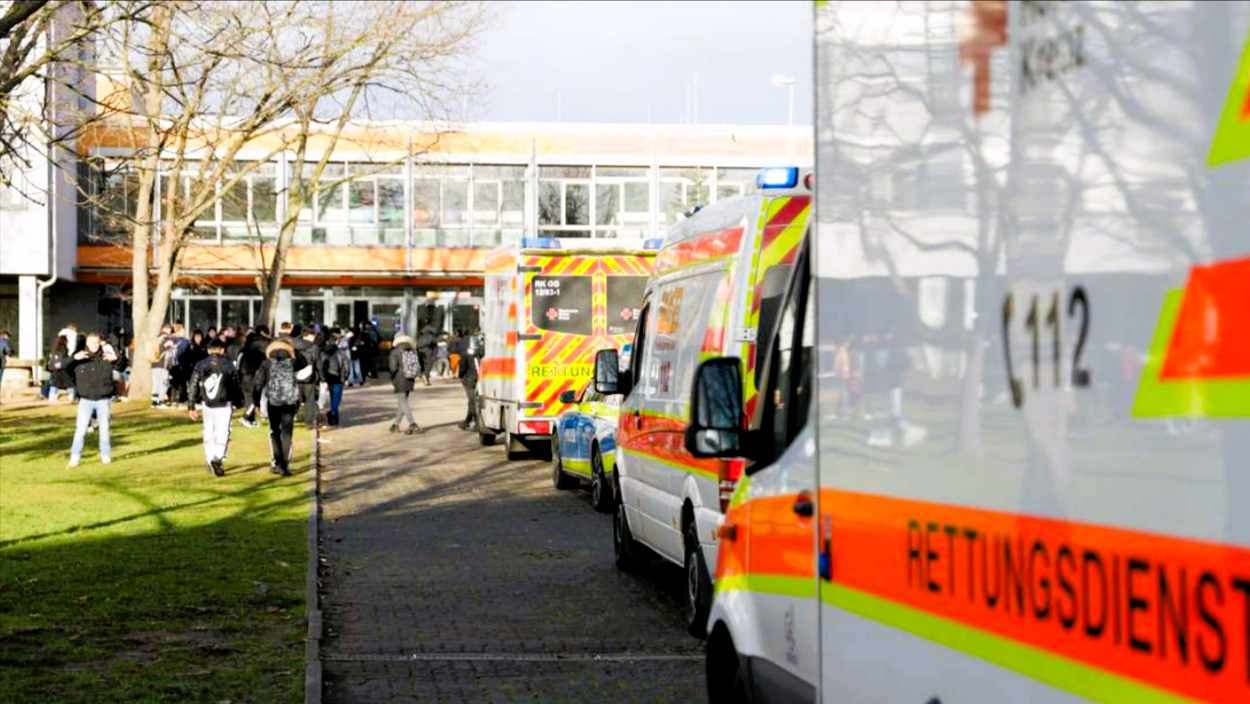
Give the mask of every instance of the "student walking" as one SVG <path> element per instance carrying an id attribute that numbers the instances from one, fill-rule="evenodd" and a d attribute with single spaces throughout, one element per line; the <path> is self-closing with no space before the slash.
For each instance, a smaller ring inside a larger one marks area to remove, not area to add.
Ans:
<path id="1" fill-rule="evenodd" d="M 350 366 L 347 386 L 364 386 L 364 378 L 362 373 L 361 354 L 361 336 L 348 329 L 344 332 L 346 336 L 345 341 L 348 347 L 350 362 Z"/>
<path id="2" fill-rule="evenodd" d="M 317 333 L 310 327 L 302 330 L 298 336 L 292 331 L 293 338 L 291 344 L 301 364 L 297 372 L 297 379 L 301 402 L 305 407 L 305 426 L 311 430 L 316 426 L 318 415 L 318 393 L 320 386 L 321 349 L 317 341 Z"/>
<path id="3" fill-rule="evenodd" d="M 253 403 L 253 398 L 262 394 L 254 394 L 254 380 L 257 372 L 266 359 L 266 350 L 270 342 L 270 331 L 267 325 L 261 324 L 248 333 L 238 351 L 238 365 L 244 396 L 248 404 L 246 411 L 241 419 L 241 423 L 246 427 L 253 428 L 257 427 L 256 416 L 257 408 L 261 406 L 260 401 Z"/>
<path id="4" fill-rule="evenodd" d="M 475 332 L 474 336 L 462 335 L 455 343 L 457 347 L 456 352 L 460 355 L 459 377 L 466 394 L 467 406 L 465 419 L 457 426 L 462 430 L 467 430 L 477 425 L 477 392 L 476 387 L 478 379 L 478 359 L 482 356 L 483 350 L 479 335 Z"/>
<path id="5" fill-rule="evenodd" d="M 255 375 L 253 387 L 253 405 L 259 405 L 262 392 L 268 399 L 268 411 L 272 457 L 271 472 L 290 477 L 289 467 L 295 418 L 298 411 L 301 395 L 295 378 L 305 364 L 303 358 L 298 356 L 291 343 L 283 339 L 271 341 L 266 350 L 267 358 Z"/>
<path id="6" fill-rule="evenodd" d="M 226 343 L 220 339 L 212 339 L 206 344 L 208 357 L 197 364 L 193 370 L 189 381 L 188 392 L 189 416 L 195 422 L 201 412 L 203 417 L 203 437 L 206 463 L 210 472 L 217 477 L 224 476 L 224 461 L 226 457 L 230 438 L 233 408 L 244 406 L 243 394 L 237 369 L 231 360 L 225 357 Z"/>
<path id="7" fill-rule="evenodd" d="M 69 465 L 73 467 L 79 466 L 87 432 L 93 416 L 98 420 L 99 452 L 102 464 L 111 463 L 110 413 L 114 391 L 113 371 L 119 356 L 110 346 L 103 344 L 99 334 L 93 332 L 86 336 L 86 348 L 73 356 L 68 371 L 78 392 L 78 412 Z"/>
<path id="8" fill-rule="evenodd" d="M 426 386 L 431 385 L 431 375 L 434 369 L 437 350 L 437 333 L 433 326 L 427 323 L 418 336 L 417 341 L 417 346 L 421 359 L 421 375 Z"/>
<path id="9" fill-rule="evenodd" d="M 321 350 L 322 379 L 327 386 L 330 398 L 330 403 L 326 418 L 327 424 L 331 426 L 338 426 L 340 420 L 339 413 L 343 392 L 344 383 L 349 372 L 351 362 L 346 348 L 342 344 L 342 334 L 340 328 L 332 328 L 326 341 Z"/>
<path id="10" fill-rule="evenodd" d="M 72 403 L 75 399 L 74 385 L 69 372 L 73 354 L 69 347 L 66 335 L 58 335 L 51 353 L 48 358 L 45 369 L 49 372 L 49 383 L 47 399 L 50 403 L 58 400 L 60 390 L 64 389 L 67 393 L 67 402 Z"/>
<path id="11" fill-rule="evenodd" d="M 394 338 L 393 347 L 388 360 L 392 385 L 397 399 L 397 412 L 395 420 L 390 427 L 390 432 L 398 432 L 402 429 L 407 434 L 415 434 L 423 431 L 413 418 L 409 404 L 409 397 L 421 372 L 419 354 L 415 348 L 413 339 L 409 336 L 400 334 Z M 401 422 L 406 422 L 408 426 L 401 428 Z"/>

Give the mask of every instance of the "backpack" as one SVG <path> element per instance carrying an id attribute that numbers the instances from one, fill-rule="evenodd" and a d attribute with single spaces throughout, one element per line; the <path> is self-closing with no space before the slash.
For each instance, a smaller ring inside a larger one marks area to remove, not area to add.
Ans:
<path id="1" fill-rule="evenodd" d="M 419 357 L 416 351 L 409 349 L 403 349 L 401 356 L 401 365 L 403 374 L 406 379 L 415 380 L 420 374 L 420 362 Z"/>
<path id="2" fill-rule="evenodd" d="M 227 400 L 228 395 L 226 371 L 221 365 L 211 365 L 204 369 L 205 373 L 201 380 L 201 387 L 203 391 L 203 399 L 209 406 L 217 406 Z"/>
<path id="3" fill-rule="evenodd" d="M 326 356 L 325 371 L 325 376 L 342 379 L 343 375 L 342 355 L 339 350 L 336 348 L 332 350 L 327 350 Z"/>
<path id="4" fill-rule="evenodd" d="M 299 393 L 295 380 L 294 362 L 289 359 L 273 359 L 265 389 L 265 393 L 271 406 L 283 406 L 298 405 Z"/>

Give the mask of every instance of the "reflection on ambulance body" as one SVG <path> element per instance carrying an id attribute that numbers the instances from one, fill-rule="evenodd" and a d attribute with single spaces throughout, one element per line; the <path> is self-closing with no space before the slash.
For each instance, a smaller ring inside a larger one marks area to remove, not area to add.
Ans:
<path id="1" fill-rule="evenodd" d="M 1246 311 L 1250 297 L 1250 160 L 1207 164 L 1227 104 L 1244 99 L 1250 3 L 1011 3 L 997 32 L 995 9 L 940 2 L 899 3 L 828 3 L 818 15 L 818 257 L 821 358 L 836 361 L 820 373 L 820 515 L 828 517 L 833 575 L 820 583 L 823 701 L 923 701 L 938 694 L 953 701 L 1142 700 L 1165 693 L 1206 701 L 1250 701 L 1246 615 L 1250 606 L 1250 514 L 1235 509 L 1250 500 L 1250 362 Z M 862 404 L 842 398 L 855 378 L 862 382 Z M 871 77 L 870 68 L 892 67 L 889 79 Z"/>

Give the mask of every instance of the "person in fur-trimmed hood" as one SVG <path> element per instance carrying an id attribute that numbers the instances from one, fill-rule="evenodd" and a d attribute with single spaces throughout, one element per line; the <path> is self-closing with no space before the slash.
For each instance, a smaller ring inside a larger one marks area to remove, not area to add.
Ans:
<path id="1" fill-rule="evenodd" d="M 397 398 L 397 414 L 395 420 L 390 427 L 390 432 L 399 432 L 403 429 L 407 434 L 415 434 L 423 431 L 413 418 L 409 404 L 409 397 L 421 372 L 421 360 L 412 337 L 403 334 L 395 335 L 389 359 L 389 369 L 393 388 Z M 401 428 L 400 422 L 407 422 L 407 428 Z"/>
<path id="2" fill-rule="evenodd" d="M 302 356 L 298 355 L 291 343 L 284 339 L 277 339 L 269 343 L 266 349 L 266 359 L 257 371 L 253 381 L 253 403 L 259 405 L 262 392 L 267 398 L 272 455 L 271 472 L 289 477 L 289 462 L 291 454 L 294 423 L 301 397 L 296 379 L 299 372 L 307 363 Z"/>

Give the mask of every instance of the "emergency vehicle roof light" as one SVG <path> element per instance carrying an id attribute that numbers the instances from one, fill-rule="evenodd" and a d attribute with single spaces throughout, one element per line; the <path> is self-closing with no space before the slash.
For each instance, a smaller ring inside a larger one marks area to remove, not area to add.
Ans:
<path id="1" fill-rule="evenodd" d="M 562 245 L 558 238 L 524 238 L 521 243 L 521 247 L 528 249 L 561 249 Z"/>
<path id="2" fill-rule="evenodd" d="M 643 249 L 648 250 L 658 250 L 662 248 L 664 240 L 661 237 L 644 240 Z"/>
<path id="3" fill-rule="evenodd" d="M 759 189 L 786 189 L 793 188 L 798 184 L 799 172 L 798 167 L 769 167 L 761 170 L 757 176 L 756 184 Z"/>

